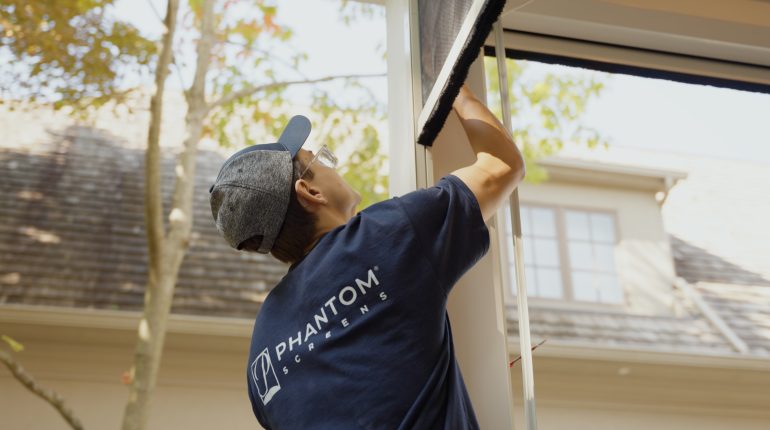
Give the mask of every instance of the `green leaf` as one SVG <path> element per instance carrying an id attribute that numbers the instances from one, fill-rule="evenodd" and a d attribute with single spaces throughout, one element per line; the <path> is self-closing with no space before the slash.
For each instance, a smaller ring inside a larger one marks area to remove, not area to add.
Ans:
<path id="1" fill-rule="evenodd" d="M 6 81 L 18 83 L 11 94 L 15 99 L 44 104 L 58 102 L 54 108 L 71 107 L 70 114 L 87 117 L 97 107 L 110 102 L 123 103 L 124 88 L 126 79 L 148 72 L 157 50 L 155 42 L 143 37 L 138 29 L 110 14 L 111 9 L 104 6 L 111 4 L 112 0 L 40 0 L 32 2 L 25 0 L 4 0 L 0 9 L 0 34 L 4 35 L 2 43 L 10 62 L 18 63 L 22 67 L 7 69 Z"/>

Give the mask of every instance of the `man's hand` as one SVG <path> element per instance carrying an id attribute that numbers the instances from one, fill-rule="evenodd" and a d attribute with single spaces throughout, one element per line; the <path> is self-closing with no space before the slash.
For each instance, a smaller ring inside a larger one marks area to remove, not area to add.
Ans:
<path id="1" fill-rule="evenodd" d="M 477 100 L 475 96 L 466 83 L 463 83 L 458 94 L 453 103 L 453 109 L 457 110 L 466 102 L 469 100 Z"/>

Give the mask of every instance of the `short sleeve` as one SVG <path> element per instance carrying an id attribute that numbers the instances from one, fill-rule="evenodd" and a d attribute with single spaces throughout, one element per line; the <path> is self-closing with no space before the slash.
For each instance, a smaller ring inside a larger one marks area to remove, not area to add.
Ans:
<path id="1" fill-rule="evenodd" d="M 431 187 L 414 191 L 397 198 L 410 220 L 415 231 L 416 237 L 436 273 L 439 283 L 447 294 L 460 277 L 483 257 L 489 249 L 490 240 L 488 228 L 484 222 L 478 202 L 474 194 L 460 178 L 450 174 L 441 178 L 437 184 Z"/>

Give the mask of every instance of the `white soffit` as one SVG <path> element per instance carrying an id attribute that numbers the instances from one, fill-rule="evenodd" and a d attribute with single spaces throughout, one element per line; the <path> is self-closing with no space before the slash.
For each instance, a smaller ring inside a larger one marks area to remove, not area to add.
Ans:
<path id="1" fill-rule="evenodd" d="M 529 3 L 519 0 L 509 0 L 503 19 L 504 28 L 513 30 L 568 38 L 742 63 L 770 67 L 770 0 L 542 0 L 535 0 Z"/>
<path id="2" fill-rule="evenodd" d="M 554 156 L 550 156 L 537 161 L 537 163 L 548 171 L 550 181 L 613 187 L 651 191 L 668 191 L 672 184 L 687 177 L 686 173 L 681 171 L 657 169 L 576 159 Z"/>

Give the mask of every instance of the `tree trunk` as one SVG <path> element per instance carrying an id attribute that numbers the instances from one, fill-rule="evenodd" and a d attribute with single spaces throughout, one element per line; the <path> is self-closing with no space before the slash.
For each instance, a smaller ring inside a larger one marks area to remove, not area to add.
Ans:
<path id="1" fill-rule="evenodd" d="M 164 273 L 167 260 L 164 244 L 163 209 L 161 190 L 160 147 L 159 143 L 164 89 L 173 50 L 173 41 L 179 4 L 177 0 L 168 0 L 164 34 L 156 71 L 155 90 L 151 100 L 150 111 L 151 115 L 148 136 L 148 145 L 145 160 L 145 213 L 148 244 L 148 282 L 146 288 L 144 314 L 138 329 L 138 339 L 135 352 L 134 366 L 131 372 L 133 380 L 124 414 L 122 429 L 127 430 L 145 429 L 148 419 L 149 399 L 154 387 L 162 348 L 165 319 L 160 317 L 162 308 L 170 306 L 169 279 Z"/>
<path id="2" fill-rule="evenodd" d="M 140 323 L 133 371 L 134 379 L 124 417 L 123 430 L 139 430 L 145 428 L 148 421 L 150 400 L 156 383 L 165 337 L 167 322 L 179 270 L 189 244 L 193 218 L 192 207 L 197 151 L 208 109 L 205 97 L 206 91 L 206 75 L 208 71 L 214 37 L 213 0 L 205 0 L 202 5 L 201 26 L 201 36 L 198 42 L 196 68 L 193 84 L 187 93 L 186 136 L 182 153 L 178 157 L 175 170 L 176 177 L 169 216 L 169 231 L 163 236 L 162 205 L 160 197 L 160 152 L 157 131 L 153 140 L 148 141 L 147 164 L 147 195 L 146 202 L 149 260 L 149 276 L 145 299 L 144 315 Z M 153 108 L 150 128 L 151 139 L 154 127 L 158 130 L 160 122 L 160 104 L 153 103 Z M 164 51 L 168 45 L 164 34 Z"/>

